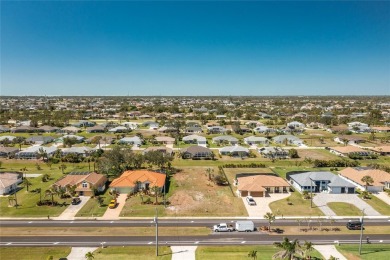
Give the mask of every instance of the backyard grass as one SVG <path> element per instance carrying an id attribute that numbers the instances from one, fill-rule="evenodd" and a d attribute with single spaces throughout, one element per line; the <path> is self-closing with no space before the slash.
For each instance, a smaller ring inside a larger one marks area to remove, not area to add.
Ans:
<path id="1" fill-rule="evenodd" d="M 172 257 L 172 252 L 170 247 L 162 246 L 159 247 L 159 255 L 157 258 L 156 254 L 155 247 L 147 246 L 142 246 L 120 247 L 112 246 L 105 248 L 100 248 L 94 251 L 94 260 L 104 259 L 105 260 L 133 260 L 146 259 L 144 260 L 153 259 L 170 260 Z"/>
<path id="2" fill-rule="evenodd" d="M 370 195 L 371 198 L 364 201 L 371 206 L 377 211 L 381 214 L 383 215 L 390 216 L 390 206 L 386 203 L 380 199 L 373 195 Z"/>
<path id="3" fill-rule="evenodd" d="M 92 198 L 80 209 L 76 215 L 76 217 L 99 217 L 103 216 L 112 197 L 109 193 L 109 189 L 106 189 L 105 193 L 100 196 L 104 199 L 102 207 L 100 206 L 96 198 Z"/>
<path id="4" fill-rule="evenodd" d="M 346 245 L 348 244 L 344 245 L 336 246 L 337 250 L 341 252 L 347 259 L 352 260 L 385 260 L 389 259 L 390 251 L 390 245 L 388 244 L 366 244 L 362 245 L 362 255 L 359 255 L 359 245 Z"/>
<path id="5" fill-rule="evenodd" d="M 66 257 L 70 253 L 71 249 L 70 247 L 0 247 L 0 259 L 7 259 L 30 260 L 47 260 L 49 256 L 53 256 L 53 259 L 57 259 Z"/>
<path id="6" fill-rule="evenodd" d="M 339 216 L 359 216 L 362 214 L 360 209 L 359 209 L 355 206 L 353 204 L 342 202 L 329 202 L 331 203 L 327 203 L 327 206 Z"/>
<path id="7" fill-rule="evenodd" d="M 257 251 L 257 260 L 267 260 L 271 259 L 274 254 L 280 250 L 271 245 L 246 246 L 237 246 L 231 245 L 233 246 L 199 246 L 196 251 L 196 259 L 201 260 L 206 260 L 210 259 L 217 260 L 235 260 L 248 259 L 248 253 L 253 250 Z M 323 257 L 318 251 L 314 250 L 310 252 L 310 256 Z"/>
<path id="8" fill-rule="evenodd" d="M 310 200 L 304 200 L 302 196 L 302 194 L 297 191 L 293 192 L 291 192 L 291 194 L 288 198 L 272 202 L 269 206 L 273 213 L 279 212 L 279 215 L 288 216 L 322 216 L 323 214 L 321 210 L 319 208 L 315 207 L 311 208 L 310 205 Z M 293 204 L 291 205 L 287 204 L 289 198 L 289 202 Z"/>

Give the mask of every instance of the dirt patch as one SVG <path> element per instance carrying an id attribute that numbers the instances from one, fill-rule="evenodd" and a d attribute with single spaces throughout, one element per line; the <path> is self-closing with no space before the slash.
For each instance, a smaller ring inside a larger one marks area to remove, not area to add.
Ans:
<path id="1" fill-rule="evenodd" d="M 214 167 L 181 167 L 182 171 L 176 174 L 172 177 L 176 186 L 173 195 L 169 197 L 170 206 L 167 209 L 167 215 L 185 215 L 202 216 L 209 215 L 224 216 L 247 215 L 242 201 L 233 196 L 228 186 L 218 186 L 209 180 L 209 174 L 207 171 L 208 168 L 212 169 L 211 175 L 218 175 L 218 168 Z"/>
<path id="2" fill-rule="evenodd" d="M 304 150 L 306 149 L 299 149 L 298 152 L 300 159 L 304 160 L 306 158 L 310 158 L 314 160 L 318 159 L 319 160 L 325 160 L 334 159 L 338 159 L 338 157 L 336 155 L 332 154 L 325 150 L 320 150 L 310 149 Z"/>

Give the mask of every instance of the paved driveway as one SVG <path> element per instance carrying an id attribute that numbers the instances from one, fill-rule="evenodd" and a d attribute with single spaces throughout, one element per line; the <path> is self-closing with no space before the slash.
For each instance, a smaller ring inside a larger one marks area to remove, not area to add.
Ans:
<path id="1" fill-rule="evenodd" d="M 64 220 L 73 220 L 75 216 L 82 207 L 87 203 L 90 198 L 89 196 L 80 196 L 81 202 L 77 205 L 69 205 L 67 209 L 63 210 L 65 211 L 58 217 L 53 219 Z"/>
<path id="2" fill-rule="evenodd" d="M 248 213 L 249 217 L 258 217 L 263 218 L 264 215 L 268 212 L 272 212 L 270 208 L 269 209 L 269 204 L 272 202 L 286 198 L 291 195 L 289 194 L 291 193 L 280 193 L 276 194 L 272 194 L 268 197 L 253 197 L 256 202 L 256 206 L 252 206 L 248 205 L 248 204 L 245 197 L 242 198 L 245 206 Z M 276 214 L 276 212 L 273 213 Z"/>
<path id="3" fill-rule="evenodd" d="M 319 193 L 315 195 L 313 199 L 313 203 L 318 206 L 319 209 L 327 216 L 336 216 L 336 215 L 327 205 L 327 203 L 332 202 L 342 202 L 351 204 L 355 206 L 361 210 L 365 209 L 365 215 L 370 216 L 380 216 L 382 215 L 375 210 L 368 204 L 361 199 L 355 194 L 335 194 Z"/>
<path id="4" fill-rule="evenodd" d="M 388 196 L 386 192 L 380 192 L 376 194 L 372 194 L 383 201 L 389 205 L 390 205 L 390 196 Z"/>
<path id="5" fill-rule="evenodd" d="M 93 252 L 98 248 L 94 247 L 72 247 L 71 252 L 67 257 L 68 260 L 84 260 L 86 259 L 85 256 L 88 252 Z"/>
<path id="6" fill-rule="evenodd" d="M 106 212 L 105 213 L 101 219 L 118 219 L 121 212 L 125 204 L 127 196 L 127 194 L 120 194 L 117 199 L 117 203 L 118 203 L 117 207 L 113 209 L 107 208 Z"/>

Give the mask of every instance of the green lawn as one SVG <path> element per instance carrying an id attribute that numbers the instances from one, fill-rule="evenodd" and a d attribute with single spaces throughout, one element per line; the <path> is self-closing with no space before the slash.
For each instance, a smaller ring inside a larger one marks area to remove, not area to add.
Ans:
<path id="1" fill-rule="evenodd" d="M 373 260 L 385 260 L 389 259 L 390 251 L 390 245 L 388 244 L 363 244 L 362 247 L 362 254 L 363 255 L 359 256 L 359 245 L 344 245 L 336 246 L 337 250 L 338 250 L 348 259 L 352 259 Z"/>
<path id="2" fill-rule="evenodd" d="M 355 206 L 353 204 L 341 202 L 331 202 L 326 205 L 332 210 L 339 216 L 358 216 L 362 214 L 360 210 Z"/>
<path id="3" fill-rule="evenodd" d="M 126 260 L 153 259 L 170 260 L 172 256 L 170 247 L 162 246 L 159 247 L 159 255 L 157 258 L 155 247 L 147 246 L 140 246 L 122 247 L 118 247 L 112 246 L 114 247 L 100 248 L 94 251 L 94 260 L 104 259 L 105 260 Z"/>
<path id="4" fill-rule="evenodd" d="M 40 197 L 39 193 L 27 192 L 23 184 L 19 184 L 23 188 L 16 193 L 17 200 L 19 205 L 18 208 L 13 207 L 9 207 L 9 197 L 0 197 L 0 217 L 36 217 L 57 216 L 61 214 L 65 210 L 66 206 L 36 206 L 36 203 L 39 201 Z M 29 180 L 32 184 L 29 188 L 30 191 L 40 187 L 42 191 L 42 199 L 50 199 L 49 197 L 45 197 L 45 190 L 49 189 L 54 182 L 62 176 L 61 170 L 58 168 L 59 164 L 54 164 L 50 167 L 44 163 L 38 161 L 16 160 L 2 160 L 3 164 L 1 170 L 15 171 L 19 171 L 24 168 L 26 168 L 25 174 L 28 178 L 29 173 L 50 174 L 51 180 L 47 182 L 42 182 L 41 177 L 29 178 Z M 87 164 L 66 164 L 67 166 L 66 172 L 75 171 L 87 171 L 88 167 Z M 54 200 L 60 203 L 65 203 L 69 204 L 71 200 L 67 199 L 63 200 L 55 196 Z M 37 170 L 36 163 L 40 164 L 41 170 Z"/>
<path id="5" fill-rule="evenodd" d="M 383 215 L 390 216 L 390 206 L 386 203 L 380 199 L 374 196 L 375 195 L 370 195 L 371 198 L 364 201 L 371 206 L 377 211 L 381 214 Z"/>
<path id="6" fill-rule="evenodd" d="M 105 199 L 101 208 L 96 198 L 91 198 L 82 208 L 76 215 L 76 217 L 99 217 L 103 216 L 105 212 L 112 197 L 109 193 L 109 189 L 107 189 L 104 194 L 100 196 Z"/>
<path id="7" fill-rule="evenodd" d="M 65 257 L 70 254 L 71 248 L 67 247 L 0 247 L 0 259 L 7 259 L 30 260 L 47 260 L 49 256 L 53 256 L 53 259 L 58 259 L 62 257 Z"/>
<path id="8" fill-rule="evenodd" d="M 248 257 L 248 253 L 253 250 L 257 251 L 257 260 L 267 260 L 271 259 L 274 254 L 280 250 L 271 245 L 260 245 L 256 246 L 199 246 L 196 251 L 196 260 L 206 260 L 211 259 L 216 260 L 220 259 L 221 260 L 231 260 L 252 259 Z M 311 256 L 322 257 L 315 249 L 310 254 Z"/>
<path id="9" fill-rule="evenodd" d="M 274 214 L 276 214 L 276 212 L 280 212 L 280 215 L 287 216 L 321 216 L 323 215 L 322 211 L 318 208 L 314 206 L 311 209 L 310 205 L 310 200 L 304 200 L 302 196 L 302 194 L 297 191 L 293 192 L 290 193 L 292 194 L 288 197 L 292 205 L 288 205 L 287 202 L 287 198 L 278 201 L 272 202 L 269 206 Z"/>
<path id="10" fill-rule="evenodd" d="M 155 216 L 156 206 L 152 204 L 141 204 L 141 198 L 138 196 L 133 196 L 126 201 L 125 205 L 120 214 L 121 217 L 146 217 Z M 157 206 L 158 210 L 158 214 L 161 218 L 161 216 L 166 216 L 166 210 L 163 205 L 159 205 Z M 150 197 L 151 201 L 153 202 L 155 201 L 155 197 Z M 143 197 L 144 201 L 150 196 L 145 196 Z M 158 199 L 160 202 L 162 199 L 160 196 Z"/>

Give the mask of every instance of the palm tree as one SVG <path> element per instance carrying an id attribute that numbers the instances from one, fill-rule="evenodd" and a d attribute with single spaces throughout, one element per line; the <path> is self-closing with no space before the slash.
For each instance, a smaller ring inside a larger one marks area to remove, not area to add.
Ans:
<path id="1" fill-rule="evenodd" d="M 303 251 L 304 255 L 303 253 L 304 258 L 308 259 L 306 258 L 308 258 L 308 253 L 309 253 L 314 249 L 313 246 L 312 242 L 306 241 L 305 241 L 302 247 Z"/>
<path id="2" fill-rule="evenodd" d="M 88 252 L 85 254 L 85 258 L 88 260 L 90 260 L 94 259 L 94 253 L 92 252 Z"/>
<path id="3" fill-rule="evenodd" d="M 155 205 L 158 205 L 158 196 L 160 193 L 160 188 L 157 186 L 153 186 L 151 190 L 152 190 L 155 196 Z"/>
<path id="4" fill-rule="evenodd" d="M 51 188 L 45 191 L 45 196 L 50 196 L 51 198 L 52 205 L 54 205 L 54 196 L 57 195 L 58 195 L 58 193 L 56 189 L 52 187 Z"/>
<path id="5" fill-rule="evenodd" d="M 272 256 L 272 259 L 290 259 L 290 260 L 294 259 L 294 255 L 297 254 L 301 256 L 303 255 L 303 252 L 300 246 L 298 239 L 293 240 L 295 241 L 291 241 L 286 237 L 285 237 L 282 242 L 275 242 L 274 245 L 278 248 L 283 249 Z"/>
<path id="6" fill-rule="evenodd" d="M 23 180 L 23 183 L 26 188 L 27 193 L 29 190 L 29 186 L 30 186 L 33 184 L 28 180 L 29 179 L 25 177 Z"/>
<path id="7" fill-rule="evenodd" d="M 68 167 L 64 164 L 61 164 L 59 167 L 60 170 L 61 168 L 62 174 L 64 174 L 64 170 Z"/>
<path id="8" fill-rule="evenodd" d="M 367 175 L 365 176 L 360 180 L 365 183 L 365 188 L 367 191 L 367 187 L 372 184 L 374 183 L 374 181 L 372 177 Z"/>
<path id="9" fill-rule="evenodd" d="M 41 193 L 42 189 L 41 188 L 37 188 L 36 190 L 37 194 L 39 191 L 40 198 L 39 202 L 40 201 L 41 204 L 42 198 L 42 194 Z"/>
<path id="10" fill-rule="evenodd" d="M 275 215 L 273 213 L 269 212 L 267 212 L 264 216 L 265 219 L 267 219 L 269 224 L 268 229 L 269 233 L 271 230 L 271 223 L 275 221 Z"/>
<path id="11" fill-rule="evenodd" d="M 256 250 L 252 250 L 248 253 L 248 257 L 251 257 L 253 259 L 257 259 L 257 251 Z"/>

